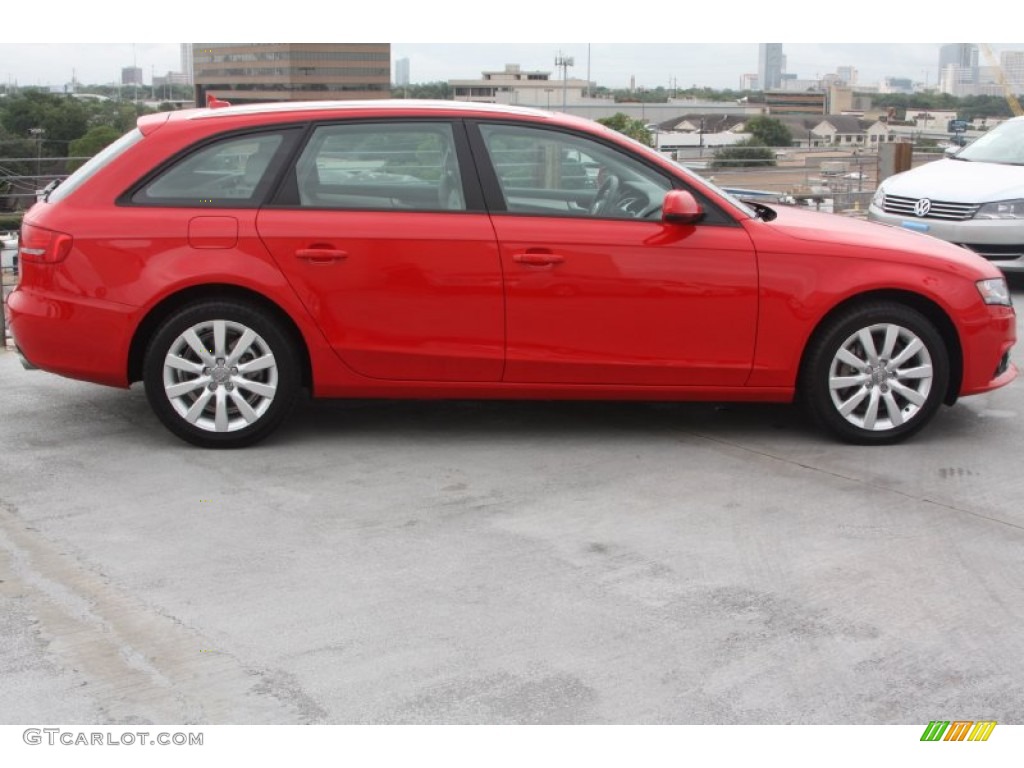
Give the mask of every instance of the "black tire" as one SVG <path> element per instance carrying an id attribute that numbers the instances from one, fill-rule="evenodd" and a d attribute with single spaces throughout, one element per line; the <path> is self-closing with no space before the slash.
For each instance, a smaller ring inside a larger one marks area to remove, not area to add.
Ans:
<path id="1" fill-rule="evenodd" d="M 294 341 L 274 316 L 258 306 L 233 299 L 200 301 L 178 308 L 159 328 L 148 343 L 144 360 L 143 377 L 147 397 L 156 415 L 171 432 L 189 443 L 206 448 L 239 448 L 257 443 L 276 429 L 292 410 L 300 387 L 299 365 Z"/>
<path id="2" fill-rule="evenodd" d="M 949 378 L 949 354 L 942 337 L 931 321 L 913 308 L 894 302 L 879 301 L 852 306 L 826 322 L 811 340 L 802 366 L 798 396 L 817 423 L 843 440 L 858 444 L 891 444 L 905 439 L 925 426 L 935 414 L 945 397 Z"/>

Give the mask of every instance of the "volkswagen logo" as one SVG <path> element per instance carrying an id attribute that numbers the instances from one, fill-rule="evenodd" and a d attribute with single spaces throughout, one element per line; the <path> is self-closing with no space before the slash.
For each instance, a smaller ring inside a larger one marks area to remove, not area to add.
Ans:
<path id="1" fill-rule="evenodd" d="M 916 201 L 914 208 L 914 212 L 917 217 L 925 217 L 930 212 L 932 203 L 929 199 L 925 198 Z"/>

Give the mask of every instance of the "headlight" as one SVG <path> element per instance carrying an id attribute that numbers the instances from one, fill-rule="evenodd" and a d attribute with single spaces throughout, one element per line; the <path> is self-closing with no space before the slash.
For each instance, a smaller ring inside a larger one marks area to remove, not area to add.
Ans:
<path id="1" fill-rule="evenodd" d="M 1008 288 L 1007 281 L 1003 278 L 994 278 L 978 281 L 976 284 L 984 302 L 991 305 L 1000 305 L 1011 306 L 1011 296 Z"/>
<path id="2" fill-rule="evenodd" d="M 883 208 L 884 206 L 885 191 L 883 186 L 879 186 L 876 191 L 872 198 L 871 203 L 874 206 L 878 208 Z"/>
<path id="3" fill-rule="evenodd" d="M 975 215 L 975 219 L 1024 219 L 1024 198 L 990 203 L 981 206 L 981 207 Z"/>

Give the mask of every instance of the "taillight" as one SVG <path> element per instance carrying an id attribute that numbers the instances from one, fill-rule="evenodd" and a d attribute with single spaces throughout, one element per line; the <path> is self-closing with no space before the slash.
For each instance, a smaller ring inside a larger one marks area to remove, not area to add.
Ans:
<path id="1" fill-rule="evenodd" d="M 58 263 L 65 259 L 69 253 L 73 244 L 73 237 L 65 233 L 50 230 L 24 223 L 21 230 L 19 245 L 19 256 L 24 262 L 37 263 Z"/>

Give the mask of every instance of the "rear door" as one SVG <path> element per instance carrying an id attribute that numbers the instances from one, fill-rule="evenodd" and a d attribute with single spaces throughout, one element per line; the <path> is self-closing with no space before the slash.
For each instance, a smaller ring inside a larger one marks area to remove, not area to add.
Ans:
<path id="1" fill-rule="evenodd" d="M 493 230 L 471 162 L 461 121 L 395 119 L 334 122 L 314 125 L 273 204 L 259 211 L 257 226 L 261 238 L 338 355 L 356 372 L 378 379 L 440 381 L 500 381 L 504 356 L 504 311 L 500 260 Z"/>

